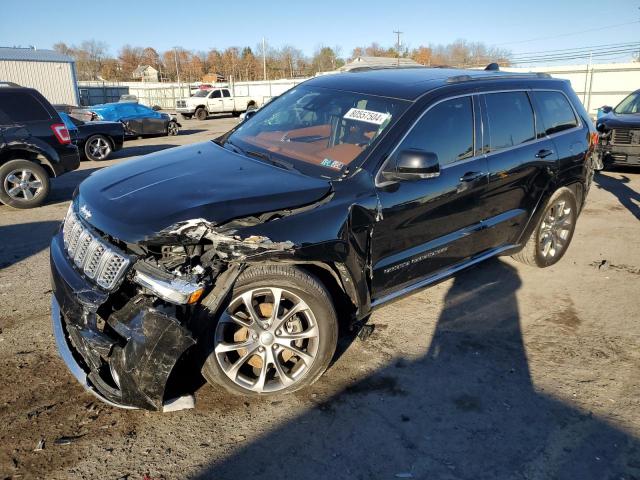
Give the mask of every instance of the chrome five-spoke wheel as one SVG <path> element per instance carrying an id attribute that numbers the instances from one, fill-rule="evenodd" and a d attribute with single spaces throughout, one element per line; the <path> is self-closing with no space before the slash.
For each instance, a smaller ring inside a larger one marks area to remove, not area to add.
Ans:
<path id="1" fill-rule="evenodd" d="M 222 315 L 215 331 L 214 355 L 219 366 L 226 376 L 240 388 L 258 393 L 273 393 L 291 386 L 303 378 L 311 368 L 317 356 L 319 343 L 319 328 L 314 313 L 308 304 L 299 296 L 287 289 L 271 287 L 259 287 L 244 292 L 233 298 L 228 307 Z"/>
<path id="2" fill-rule="evenodd" d="M 87 142 L 85 149 L 86 156 L 91 160 L 98 161 L 107 159 L 111 153 L 112 150 L 110 142 L 104 137 L 100 135 L 97 135 L 90 138 Z"/>

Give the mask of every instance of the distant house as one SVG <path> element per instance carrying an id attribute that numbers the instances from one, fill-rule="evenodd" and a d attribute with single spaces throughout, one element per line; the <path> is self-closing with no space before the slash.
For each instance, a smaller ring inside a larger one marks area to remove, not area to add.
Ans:
<path id="1" fill-rule="evenodd" d="M 158 70 L 148 65 L 140 65 L 132 72 L 132 76 L 134 79 L 138 79 L 144 82 L 158 82 L 159 80 L 158 74 Z"/>
<path id="2" fill-rule="evenodd" d="M 208 73 L 203 76 L 202 81 L 204 83 L 210 83 L 223 82 L 224 80 L 224 76 L 218 73 Z"/>
<path id="3" fill-rule="evenodd" d="M 338 70 L 343 72 L 361 68 L 392 67 L 398 66 L 402 67 L 421 66 L 419 63 L 409 58 L 380 57 L 370 56 L 358 56 L 340 68 Z"/>

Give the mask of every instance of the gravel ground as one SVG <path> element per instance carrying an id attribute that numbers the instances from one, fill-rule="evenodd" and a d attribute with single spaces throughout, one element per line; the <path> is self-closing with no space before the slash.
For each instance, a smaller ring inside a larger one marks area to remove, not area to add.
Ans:
<path id="1" fill-rule="evenodd" d="M 167 414 L 120 410 L 103 405 L 79 387 L 58 358 L 49 322 L 48 242 L 66 211 L 71 194 L 79 182 L 95 169 L 162 148 L 205 140 L 232 127 L 237 119 L 221 118 L 201 122 L 185 121 L 182 135 L 132 141 L 112 160 L 104 163 L 84 162 L 80 170 L 54 181 L 52 195 L 46 206 L 26 212 L 0 207 L 0 478 L 105 479 L 261 478 L 436 479 L 640 479 L 640 172 L 631 170 L 598 174 L 568 253 L 558 265 L 544 270 L 522 266 L 507 258 L 496 259 L 377 311 L 369 320 L 376 328 L 368 341 L 341 338 L 339 357 L 321 380 L 309 389 L 286 397 L 247 400 L 206 385 L 197 392 L 196 409 Z"/>

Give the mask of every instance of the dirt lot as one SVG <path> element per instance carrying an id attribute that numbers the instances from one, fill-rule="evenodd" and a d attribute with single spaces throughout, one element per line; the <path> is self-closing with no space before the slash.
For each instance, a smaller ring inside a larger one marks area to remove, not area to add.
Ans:
<path id="1" fill-rule="evenodd" d="M 49 320 L 48 241 L 64 215 L 74 187 L 93 170 L 136 156 L 175 145 L 204 140 L 229 129 L 235 118 L 185 122 L 181 136 L 130 141 L 112 162 L 85 162 L 80 170 L 55 181 L 48 205 L 28 212 L 0 206 L 0 469 L 1 478 L 170 479 L 314 478 L 535 479 L 640 479 L 640 172 L 620 171 L 598 175 L 567 256 L 557 266 L 544 270 L 521 266 L 507 258 L 492 261 L 380 310 L 370 318 L 376 329 L 368 341 L 341 338 L 341 354 L 325 376 L 311 389 L 287 397 L 253 400 L 235 397 L 207 385 L 197 392 L 196 409 L 167 414 L 119 410 L 101 404 L 77 385 L 57 355 Z"/>

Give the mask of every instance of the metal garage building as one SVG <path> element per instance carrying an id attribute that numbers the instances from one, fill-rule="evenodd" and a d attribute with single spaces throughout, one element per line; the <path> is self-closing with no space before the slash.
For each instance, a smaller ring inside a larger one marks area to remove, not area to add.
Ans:
<path id="1" fill-rule="evenodd" d="M 52 104 L 61 104 L 78 105 L 79 101 L 75 65 L 74 59 L 69 56 L 61 54 L 52 50 L 40 50 L 33 48 L 8 48 L 0 47 L 0 81 L 7 81 L 16 83 L 22 86 L 37 88 Z"/>

